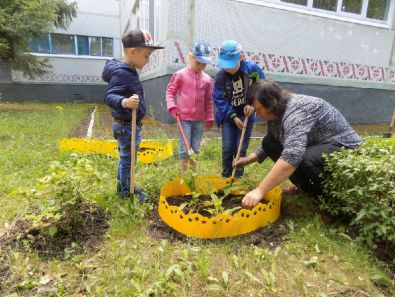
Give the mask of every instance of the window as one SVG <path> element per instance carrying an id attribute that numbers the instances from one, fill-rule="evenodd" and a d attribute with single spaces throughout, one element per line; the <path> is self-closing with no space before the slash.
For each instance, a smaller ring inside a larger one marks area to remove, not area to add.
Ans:
<path id="1" fill-rule="evenodd" d="M 89 37 L 87 36 L 77 36 L 77 41 L 78 55 L 89 55 Z"/>
<path id="2" fill-rule="evenodd" d="M 113 54 L 113 39 L 111 38 L 102 38 L 102 55 L 105 56 L 112 56 Z"/>
<path id="3" fill-rule="evenodd" d="M 390 3 L 390 0 L 370 0 L 368 5 L 367 16 L 368 18 L 380 20 L 386 20 L 388 19 L 388 15 Z"/>
<path id="4" fill-rule="evenodd" d="M 30 47 L 32 52 L 39 53 L 49 54 L 50 52 L 50 46 L 49 35 L 47 34 L 45 35 L 37 36 L 32 38 L 30 41 Z"/>
<path id="5" fill-rule="evenodd" d="M 361 14 L 362 10 L 362 6 L 363 2 L 362 0 L 343 0 L 341 10 L 345 12 L 350 13 Z"/>
<path id="6" fill-rule="evenodd" d="M 270 1 L 292 6 L 305 6 L 309 10 L 326 11 L 329 13 L 347 17 L 385 22 L 388 21 L 388 15 L 390 10 L 391 0 L 270 0 Z"/>
<path id="7" fill-rule="evenodd" d="M 30 48 L 33 53 L 52 54 L 81 55 L 100 56 L 113 57 L 113 38 L 103 37 L 95 37 L 76 35 L 61 34 L 55 33 L 51 33 L 49 34 L 35 37 L 30 40 Z"/>
<path id="8" fill-rule="evenodd" d="M 90 40 L 90 54 L 94 56 L 101 56 L 101 38 L 99 37 L 91 37 Z"/>
<path id="9" fill-rule="evenodd" d="M 51 53 L 54 54 L 75 54 L 75 48 L 74 37 L 73 35 L 59 34 L 50 34 L 51 44 Z"/>
<path id="10" fill-rule="evenodd" d="M 313 8 L 321 9 L 331 11 L 336 11 L 337 9 L 337 4 L 338 0 L 314 0 L 313 3 Z"/>
<path id="11" fill-rule="evenodd" d="M 282 2 L 285 2 L 294 4 L 303 5 L 307 5 L 307 0 L 282 0 Z"/>

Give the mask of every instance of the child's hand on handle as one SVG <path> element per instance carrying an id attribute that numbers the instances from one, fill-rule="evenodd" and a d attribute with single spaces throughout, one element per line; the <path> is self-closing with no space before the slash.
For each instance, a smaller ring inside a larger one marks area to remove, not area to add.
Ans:
<path id="1" fill-rule="evenodd" d="M 178 113 L 178 111 L 177 107 L 172 107 L 169 111 L 169 112 L 173 118 L 176 118 Z"/>
<path id="2" fill-rule="evenodd" d="M 245 116 L 249 116 L 253 114 L 255 111 L 255 109 L 250 105 L 246 105 L 244 108 L 244 112 Z"/>
<path id="3" fill-rule="evenodd" d="M 239 120 L 241 119 L 239 118 L 237 116 L 233 118 L 234 122 L 239 129 L 242 130 L 244 126 L 244 125 L 243 121 Z"/>
<path id="4" fill-rule="evenodd" d="M 124 98 L 122 101 L 122 107 L 132 109 L 137 109 L 139 104 L 139 96 L 137 94 L 133 94 L 132 96 L 128 98 Z"/>

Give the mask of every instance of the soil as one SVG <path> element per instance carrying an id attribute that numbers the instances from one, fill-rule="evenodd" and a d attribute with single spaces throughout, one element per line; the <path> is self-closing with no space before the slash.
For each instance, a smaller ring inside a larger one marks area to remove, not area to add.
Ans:
<path id="1" fill-rule="evenodd" d="M 8 262 L 5 257 L 5 254 L 1 247 L 0 248 L 0 290 L 1 288 L 1 284 L 5 282 L 5 281 L 8 277 L 9 273 L 9 266 Z"/>
<path id="2" fill-rule="evenodd" d="M 23 248 L 28 243 L 29 248 L 36 252 L 40 256 L 44 258 L 64 258 L 67 252 L 72 255 L 84 252 L 92 249 L 102 242 L 102 238 L 108 227 L 106 214 L 102 208 L 95 204 L 84 204 L 79 210 L 80 217 L 83 221 L 79 224 L 79 228 L 74 228 L 70 223 L 70 218 L 60 220 L 56 225 L 58 231 L 52 238 L 48 234 L 48 226 L 42 229 L 33 227 L 31 222 L 27 220 L 20 220 L 3 235 L 0 238 L 0 249 L 5 251 L 10 248 Z M 68 229 L 61 226 L 66 225 L 67 220 Z M 0 270 L 0 283 L 1 279 L 2 270 Z"/>
<path id="3" fill-rule="evenodd" d="M 188 214 L 189 213 L 196 212 L 204 216 L 209 218 L 213 216 L 207 209 L 212 209 L 214 206 L 204 207 L 204 203 L 212 200 L 210 195 L 200 195 L 195 200 L 199 202 L 194 205 L 195 206 L 188 205 L 183 208 L 183 212 Z M 222 204 L 225 210 L 230 209 L 241 206 L 241 201 L 244 195 L 229 195 L 223 199 Z M 184 203 L 189 203 L 190 205 L 192 199 L 192 195 L 184 195 L 182 196 L 171 196 L 167 197 L 167 201 L 170 205 L 178 207 Z M 218 197 L 221 197 L 222 193 L 216 193 Z"/>
<path id="4" fill-rule="evenodd" d="M 90 117 L 92 110 L 89 110 L 85 112 L 84 116 L 82 116 L 80 123 L 71 130 L 68 135 L 69 138 L 82 138 L 87 136 L 87 132 L 90 122 Z"/>

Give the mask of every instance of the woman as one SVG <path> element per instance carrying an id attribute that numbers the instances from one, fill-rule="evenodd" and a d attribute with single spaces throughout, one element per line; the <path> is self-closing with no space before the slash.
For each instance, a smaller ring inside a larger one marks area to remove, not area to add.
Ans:
<path id="1" fill-rule="evenodd" d="M 321 179 L 320 175 L 324 167 L 324 161 L 323 154 L 328 154 L 343 147 L 350 149 L 358 147 L 362 142 L 361 138 L 351 127 L 337 109 L 322 99 L 304 95 L 294 94 L 284 91 L 275 82 L 268 80 L 261 80 L 252 86 L 249 92 L 249 101 L 256 111 L 257 115 L 264 119 L 268 122 L 268 131 L 259 148 L 248 156 L 233 162 L 235 167 L 242 167 L 257 161 L 261 163 L 266 157 L 270 157 L 275 163 L 258 187 L 246 194 L 242 201 L 243 206 L 250 209 L 256 206 L 266 193 L 288 178 L 300 189 L 316 196 L 322 193 Z"/>

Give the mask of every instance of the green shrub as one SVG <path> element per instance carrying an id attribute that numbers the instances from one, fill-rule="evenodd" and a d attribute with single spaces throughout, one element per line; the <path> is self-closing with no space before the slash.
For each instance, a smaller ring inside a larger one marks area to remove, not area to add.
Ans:
<path id="1" fill-rule="evenodd" d="M 370 245 L 375 241 L 384 241 L 395 245 L 395 139 L 371 138 L 366 138 L 364 144 L 359 148 L 355 150 L 348 150 L 344 149 L 339 152 L 326 156 L 327 162 L 326 170 L 328 171 L 324 178 L 324 197 L 321 201 L 321 208 L 326 210 L 333 215 L 339 215 L 351 217 L 351 225 L 356 227 L 359 238 Z"/>

